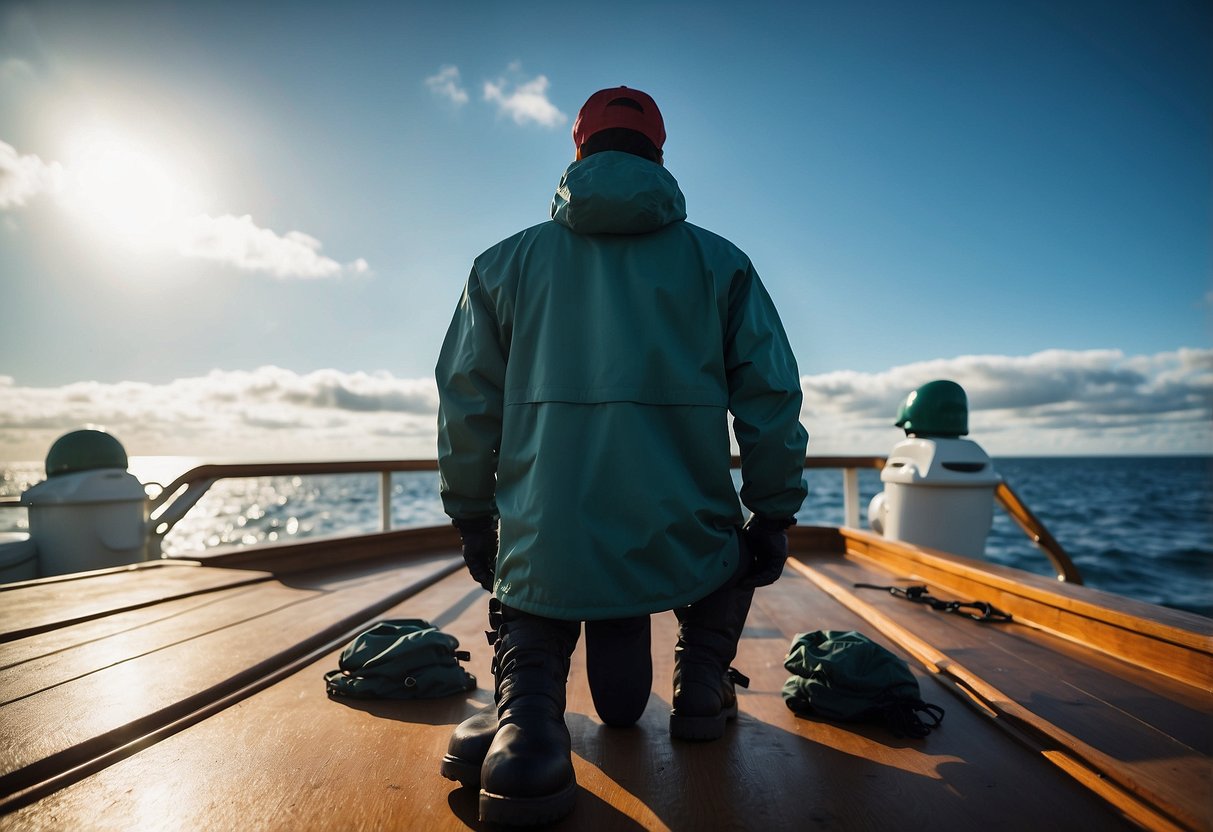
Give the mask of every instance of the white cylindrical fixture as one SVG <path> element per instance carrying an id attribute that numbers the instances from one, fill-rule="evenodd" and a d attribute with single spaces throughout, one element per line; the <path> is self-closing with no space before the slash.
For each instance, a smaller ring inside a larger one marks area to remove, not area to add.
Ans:
<path id="1" fill-rule="evenodd" d="M 144 544 L 148 513 L 146 495 L 139 480 L 124 470 L 113 468 L 103 468 L 56 475 L 30 488 L 22 495 L 21 502 L 28 507 L 30 535 L 37 549 L 40 576 L 58 575 L 138 562 L 145 559 Z"/>
<path id="2" fill-rule="evenodd" d="M 983 554 L 993 517 L 994 492 L 1000 480 L 988 455 L 973 441 L 956 438 L 909 438 L 894 447 L 880 476 L 885 488 L 879 519 L 885 537 L 957 554 L 978 557 Z"/>

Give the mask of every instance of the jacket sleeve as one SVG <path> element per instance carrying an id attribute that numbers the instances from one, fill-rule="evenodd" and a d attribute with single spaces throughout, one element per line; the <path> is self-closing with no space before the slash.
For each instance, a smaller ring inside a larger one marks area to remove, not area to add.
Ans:
<path id="1" fill-rule="evenodd" d="M 803 471 L 808 436 L 799 419 L 803 396 L 796 362 L 774 304 L 751 265 L 735 275 L 730 290 L 725 346 L 726 371 L 734 433 L 740 449 L 742 479 L 741 500 L 751 512 L 773 518 L 790 518 L 799 510 L 806 495 Z"/>
<path id="2" fill-rule="evenodd" d="M 441 496 L 446 513 L 457 520 L 496 514 L 494 492 L 502 426 L 505 355 L 500 342 L 498 323 L 486 300 L 475 268 L 473 268 L 443 343 L 436 369 L 436 379 L 439 397 L 438 426 L 438 457 Z"/>

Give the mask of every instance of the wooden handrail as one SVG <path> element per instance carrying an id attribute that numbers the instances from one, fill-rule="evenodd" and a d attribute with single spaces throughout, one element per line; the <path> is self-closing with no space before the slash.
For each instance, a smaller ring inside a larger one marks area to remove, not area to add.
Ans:
<path id="1" fill-rule="evenodd" d="M 198 466 L 184 473 L 167 486 L 149 505 L 154 520 L 150 539 L 157 549 L 159 541 L 217 480 L 232 478 L 375 473 L 380 475 L 385 531 L 388 527 L 388 480 L 393 472 L 433 472 L 438 470 L 437 459 L 214 464 Z M 1062 582 L 1082 584 L 1081 574 L 1057 540 L 1005 482 L 1000 482 L 995 491 L 995 500 L 1049 559 Z M 844 473 L 844 524 L 858 526 L 858 485 L 855 473 L 859 469 L 882 469 L 888 460 L 886 456 L 807 456 L 804 461 L 804 469 L 841 469 Z M 734 469 L 741 466 L 741 458 L 735 454 L 730 460 Z"/>
<path id="2" fill-rule="evenodd" d="M 805 458 L 804 469 L 827 469 L 870 468 L 882 469 L 887 461 L 887 457 L 883 456 L 810 456 Z M 734 454 L 731 458 L 731 466 L 738 469 L 741 465 L 741 458 Z"/>
<path id="3" fill-rule="evenodd" d="M 787 564 L 894 642 L 944 684 L 945 688 L 996 721 L 1046 759 L 1146 828 L 1160 830 L 1179 830 L 1190 826 L 1194 819 L 1184 807 L 1155 792 L 1119 760 L 1065 730 L 1017 701 L 959 662 L 813 567 L 792 558 Z"/>
<path id="4" fill-rule="evenodd" d="M 995 490 L 995 498 L 998 503 L 1029 537 L 1047 556 L 1057 572 L 1058 579 L 1065 582 L 1082 585 L 1081 574 L 1066 552 L 1041 521 L 1032 513 L 1009 485 L 1001 480 Z"/>

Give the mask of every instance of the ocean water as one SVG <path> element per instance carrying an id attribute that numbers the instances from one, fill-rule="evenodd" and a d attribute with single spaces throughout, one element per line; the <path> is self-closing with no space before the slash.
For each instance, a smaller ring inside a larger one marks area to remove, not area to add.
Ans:
<path id="1" fill-rule="evenodd" d="M 1086 585 L 1153 603 L 1213 617 L 1213 457 L 996 458 L 995 468 L 1062 545 L 1081 572 Z M 164 540 L 163 552 L 181 558 L 217 546 L 250 546 L 326 535 L 374 531 L 381 527 L 378 475 L 330 475 L 220 480 Z M 395 473 L 391 479 L 391 528 L 445 524 L 435 473 Z M 1004 512 L 997 508 L 986 549 L 987 560 L 1038 574 L 1054 576 L 1049 560 Z M 833 470 L 805 471 L 810 493 L 798 518 L 803 524 L 840 524 L 843 516 L 841 471 Z M 135 458 L 131 459 L 131 472 L 143 482 L 166 483 L 199 461 L 186 458 Z M 44 478 L 41 463 L 16 463 L 4 465 L 0 496 L 16 495 Z M 882 487 L 877 470 L 860 470 L 861 521 L 866 524 L 866 504 Z M 25 509 L 0 504 L 0 531 L 29 530 Z"/>

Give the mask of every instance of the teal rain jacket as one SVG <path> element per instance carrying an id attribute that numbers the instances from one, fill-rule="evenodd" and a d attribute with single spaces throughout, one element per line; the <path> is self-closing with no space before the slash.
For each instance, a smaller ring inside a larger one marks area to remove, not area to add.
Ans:
<path id="1" fill-rule="evenodd" d="M 742 459 L 741 501 L 754 513 L 790 518 L 807 494 L 802 478 L 807 436 L 798 419 L 802 400 L 798 370 L 777 312 L 746 255 L 727 240 L 686 222 L 685 200 L 674 177 L 662 166 L 629 154 L 605 151 L 569 165 L 552 202 L 551 221 L 523 230 L 477 257 L 441 350 L 436 376 L 440 397 L 438 454 L 445 511 L 455 519 L 500 514 L 500 542 L 494 593 L 507 605 L 548 618 L 584 620 L 638 615 L 689 605 L 723 584 L 738 568 L 737 528 L 743 518 L 730 470 L 729 412 Z"/>

